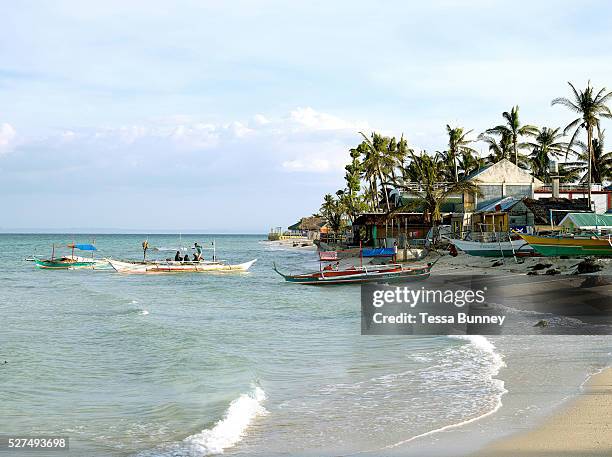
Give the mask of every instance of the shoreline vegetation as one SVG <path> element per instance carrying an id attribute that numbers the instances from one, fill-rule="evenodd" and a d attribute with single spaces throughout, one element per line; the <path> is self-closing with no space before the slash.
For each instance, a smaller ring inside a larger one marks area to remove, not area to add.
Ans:
<path id="1" fill-rule="evenodd" d="M 577 116 L 564 127 L 523 124 L 520 118 L 518 105 L 502 113 L 503 122 L 473 137 L 473 131 L 463 127 L 446 125 L 448 143 L 446 147 L 433 153 L 412 149 L 403 134 L 399 140 L 373 131 L 370 135 L 360 132 L 362 142 L 350 150 L 350 161 L 345 168 L 345 187 L 333 193 L 325 194 L 319 212 L 327 221 L 331 234 L 341 234 L 360 214 L 369 212 L 389 215 L 401 211 L 417 211 L 422 213 L 423 223 L 438 226 L 442 220 L 441 205 L 452 194 L 468 192 L 478 193 L 478 186 L 466 179 L 482 168 L 506 159 L 525 170 L 546 184 L 550 184 L 557 177 L 561 183 L 578 183 L 588 187 L 588 207 L 592 208 L 591 185 L 597 183 L 601 184 L 612 179 L 612 152 L 606 152 L 602 120 L 612 118 L 612 112 L 608 105 L 612 98 L 612 90 L 594 88 L 589 81 L 583 90 L 578 89 L 569 81 L 570 97 L 559 97 L 551 100 L 551 106 L 561 105 Z M 411 195 L 410 203 L 394 205 L 393 193 L 398 191 Z M 476 142 L 485 143 L 489 154 L 482 158 L 474 147 Z M 553 170 L 554 162 L 558 162 L 558 172 Z"/>
<path id="2" fill-rule="evenodd" d="M 612 448 L 612 368 L 608 367 L 601 372 L 592 376 L 587 383 L 583 391 L 540 424 L 531 429 L 494 442 L 475 454 L 474 457 L 598 457 L 609 456 Z"/>

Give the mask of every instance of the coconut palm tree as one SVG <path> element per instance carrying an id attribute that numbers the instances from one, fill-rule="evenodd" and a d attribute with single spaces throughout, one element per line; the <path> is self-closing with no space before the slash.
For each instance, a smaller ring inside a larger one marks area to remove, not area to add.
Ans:
<path id="1" fill-rule="evenodd" d="M 370 181 L 374 183 L 373 192 L 376 188 L 376 180 L 380 183 L 387 211 L 391 211 L 390 203 L 388 193 L 385 185 L 383 184 L 387 181 L 385 177 L 390 175 L 396 164 L 395 159 L 392 155 L 388 154 L 390 139 L 374 132 L 369 139 L 363 132 L 359 132 L 362 136 L 367 149 L 363 163 L 366 175 Z"/>
<path id="2" fill-rule="evenodd" d="M 326 194 L 322 205 L 320 209 L 320 213 L 327 221 L 331 230 L 335 235 L 339 232 L 342 226 L 342 218 L 344 214 L 344 209 L 340 199 L 342 191 L 339 191 L 340 194 L 335 197 L 330 194 Z"/>
<path id="3" fill-rule="evenodd" d="M 544 127 L 538 130 L 538 132 L 533 141 L 527 144 L 532 148 L 532 152 L 529 157 L 529 162 L 533 175 L 545 182 L 550 182 L 550 162 L 551 158 L 558 158 L 563 156 L 567 149 L 568 143 L 563 141 L 564 134 L 560 132 L 560 128 L 552 128 Z"/>
<path id="4" fill-rule="evenodd" d="M 518 150 L 525 147 L 525 143 L 520 143 L 519 140 L 521 136 L 533 136 L 537 134 L 537 127 L 530 125 L 521 125 L 519 118 L 519 107 L 518 105 L 511 108 L 510 112 L 503 112 L 502 115 L 506 122 L 506 125 L 499 125 L 490 129 L 486 130 L 486 134 L 498 135 L 503 139 L 505 134 L 507 140 L 509 138 L 511 142 L 513 155 L 513 162 L 518 165 L 519 163 L 519 155 Z"/>
<path id="5" fill-rule="evenodd" d="M 460 181 L 452 183 L 440 183 L 439 177 L 445 164 L 439 158 L 439 156 L 430 156 L 424 151 L 417 155 L 413 152 L 409 153 L 411 161 L 409 166 L 411 170 L 406 170 L 405 176 L 410 176 L 412 181 L 420 184 L 417 191 L 413 185 L 403 184 L 398 184 L 396 187 L 415 197 L 411 202 L 395 210 L 398 211 L 409 209 L 422 208 L 424 213 L 424 219 L 426 223 L 432 223 L 435 225 L 442 220 L 441 209 L 441 205 L 448 199 L 451 194 L 469 192 L 481 194 L 476 184 L 471 181 Z"/>
<path id="6" fill-rule="evenodd" d="M 466 137 L 474 130 L 466 131 L 465 133 L 463 128 L 459 127 L 451 128 L 447 123 L 446 128 L 449 140 L 448 141 L 448 149 L 446 152 L 449 160 L 452 160 L 454 171 L 454 182 L 459 182 L 459 174 L 458 165 L 460 158 L 467 154 L 473 155 L 477 152 L 468 145 L 473 142 Z"/>
<path id="7" fill-rule="evenodd" d="M 487 159 L 492 164 L 504 159 L 510 159 L 512 155 L 512 144 L 511 135 L 506 132 L 502 132 L 499 140 L 492 136 L 484 134 L 479 135 L 478 139 L 486 143 L 488 147 L 490 154 Z"/>
<path id="8" fill-rule="evenodd" d="M 486 165 L 486 160 L 478 156 L 478 154 L 474 152 L 475 153 L 466 153 L 461 156 L 459 160 L 459 169 L 461 170 L 461 174 L 460 178 L 464 178 L 474 172 L 482 168 Z"/>
<path id="9" fill-rule="evenodd" d="M 588 198 L 589 208 L 591 208 L 592 199 L 591 190 L 593 162 L 593 132 L 595 128 L 600 133 L 600 118 L 612 118 L 612 113 L 607 103 L 612 97 L 612 92 L 607 92 L 605 87 L 597 92 L 595 92 L 589 81 L 585 90 L 579 92 L 570 81 L 568 83 L 572 92 L 571 98 L 561 97 L 553 99 L 551 103 L 553 106 L 558 104 L 566 107 L 580 116 L 575 119 L 566 126 L 564 130 L 564 135 L 573 130 L 574 131 L 568 146 L 568 152 L 572 145 L 576 142 L 581 129 L 584 128 L 587 133 L 587 156 L 586 158 L 587 166 Z"/>
<path id="10" fill-rule="evenodd" d="M 598 138 L 592 139 L 591 156 L 592 154 L 591 169 L 591 175 L 593 182 L 601 182 L 612 178 L 612 152 L 605 152 L 604 139 L 604 129 L 598 133 Z M 579 181 L 584 183 L 588 182 L 588 158 L 589 152 L 586 144 L 580 141 L 575 142 L 581 148 L 580 152 L 576 154 L 578 160 L 573 162 L 568 162 L 566 165 L 569 172 L 570 170 Z"/>

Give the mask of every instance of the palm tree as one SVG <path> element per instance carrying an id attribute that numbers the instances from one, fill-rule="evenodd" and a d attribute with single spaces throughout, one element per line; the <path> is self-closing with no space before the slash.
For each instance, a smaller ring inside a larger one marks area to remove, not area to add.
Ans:
<path id="1" fill-rule="evenodd" d="M 499 140 L 492 136 L 484 134 L 479 135 L 478 139 L 483 142 L 487 143 L 490 154 L 487 160 L 492 164 L 504 159 L 510 159 L 512 154 L 512 144 L 511 135 L 506 132 L 502 132 Z"/>
<path id="2" fill-rule="evenodd" d="M 387 190 L 384 184 L 386 181 L 384 177 L 390 174 L 396 164 L 393 156 L 388 154 L 390 139 L 374 132 L 369 139 L 363 132 L 359 132 L 362 136 L 367 147 L 367 151 L 363 163 L 366 175 L 374 185 L 373 192 L 376 188 L 376 180 L 380 182 L 382 192 L 384 196 L 387 212 L 391 211 L 389 198 Z"/>
<path id="3" fill-rule="evenodd" d="M 589 81 L 584 91 L 578 91 L 570 81 L 568 83 L 572 91 L 572 98 L 560 97 L 552 100 L 551 105 L 555 105 L 560 104 L 580 115 L 566 126 L 563 133 L 566 134 L 573 129 L 575 129 L 568 146 L 568 152 L 571 147 L 576 141 L 582 127 L 587 131 L 587 156 L 586 160 L 587 164 L 588 198 L 589 208 L 591 208 L 592 199 L 591 192 L 593 161 L 593 129 L 596 128 L 600 133 L 600 117 L 607 118 L 612 118 L 612 113 L 606 104 L 612 96 L 612 92 L 607 92 L 605 87 L 600 90 L 595 94 L 594 90 Z"/>
<path id="4" fill-rule="evenodd" d="M 469 192 L 480 194 L 480 191 L 475 183 L 470 181 L 461 181 L 445 184 L 439 183 L 439 177 L 444 166 L 443 162 L 439 160 L 438 156 L 432 157 L 424 151 L 418 155 L 412 152 L 409 153 L 412 160 L 409 165 L 410 169 L 406 171 L 405 175 L 410 176 L 412 181 L 419 184 L 419 190 L 415 190 L 414 186 L 403 184 L 398 184 L 397 187 L 416 197 L 408 204 L 396 209 L 396 211 L 404 210 L 409 208 L 412 209 L 419 207 L 423 209 L 425 222 L 430 222 L 435 225 L 442 220 L 441 209 L 441 205 L 448 199 L 451 194 Z"/>
<path id="5" fill-rule="evenodd" d="M 335 197 L 330 194 L 326 194 L 324 197 L 324 200 L 320 210 L 321 215 L 326 219 L 329 224 L 331 230 L 335 235 L 339 231 L 342 225 L 342 217 L 344 213 L 344 209 L 340 199 Z M 337 194 L 338 197 L 342 196 Z M 340 194 L 343 191 L 339 191 Z"/>
<path id="6" fill-rule="evenodd" d="M 612 152 L 604 152 L 604 129 L 598 133 L 598 138 L 592 140 L 592 148 L 591 174 L 593 182 L 603 182 L 604 180 L 612 178 Z M 581 152 L 576 154 L 578 161 L 566 163 L 568 170 L 572 172 L 577 179 L 584 183 L 588 182 L 588 158 L 589 152 L 586 144 L 580 141 L 575 142 L 581 147 Z"/>
<path id="7" fill-rule="evenodd" d="M 486 160 L 478 156 L 477 153 L 466 153 L 461 156 L 459 163 L 459 167 L 462 172 L 462 179 L 474 172 L 482 168 L 486 165 Z"/>
<path id="8" fill-rule="evenodd" d="M 468 146 L 473 141 L 466 138 L 473 130 L 471 130 L 464 132 L 463 128 L 459 127 L 451 128 L 448 124 L 446 125 L 447 133 L 449 138 L 447 155 L 448 155 L 449 160 L 452 160 L 454 171 L 454 182 L 459 182 L 459 177 L 458 166 L 459 158 L 464 156 L 467 154 L 476 154 L 476 151 L 472 148 Z"/>
<path id="9" fill-rule="evenodd" d="M 519 157 L 518 150 L 526 146 L 524 143 L 519 143 L 519 137 L 524 136 L 535 136 L 537 133 L 537 127 L 530 125 L 521 125 L 519 118 L 519 109 L 518 105 L 511 108 L 510 112 L 503 112 L 502 115 L 506 121 L 506 125 L 499 125 L 488 130 L 484 133 L 490 134 L 499 135 L 503 138 L 505 136 L 511 140 L 514 162 L 517 166 L 519 163 Z"/>
<path id="10" fill-rule="evenodd" d="M 550 172 L 550 158 L 560 158 L 567 149 L 567 143 L 562 140 L 564 136 L 562 132 L 560 132 L 560 128 L 552 128 L 542 127 L 532 142 L 527 143 L 532 148 L 532 152 L 529 158 L 529 162 L 533 175 L 545 182 L 550 182 L 551 177 Z"/>

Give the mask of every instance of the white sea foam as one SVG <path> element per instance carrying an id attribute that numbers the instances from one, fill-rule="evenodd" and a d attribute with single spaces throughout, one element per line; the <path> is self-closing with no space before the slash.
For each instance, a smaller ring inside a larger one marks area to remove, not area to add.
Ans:
<path id="1" fill-rule="evenodd" d="M 166 450 L 140 453 L 138 457 L 174 457 L 178 456 L 185 457 L 199 457 L 222 453 L 242 440 L 249 426 L 256 417 L 264 415 L 268 413 L 262 404 L 267 397 L 262 388 L 255 386 L 251 392 L 243 394 L 231 402 L 223 418 L 216 423 L 212 428 L 203 430 L 199 433 L 190 436 Z"/>
<path id="2" fill-rule="evenodd" d="M 262 406 L 262 402 L 266 399 L 266 395 L 263 389 L 259 387 L 255 387 L 251 393 L 241 395 L 231 403 L 223 419 L 217 422 L 213 428 L 204 430 L 185 439 L 184 444 L 191 449 L 190 455 L 199 456 L 222 453 L 226 449 L 233 446 L 242 439 L 248 427 L 256 417 L 267 414 L 267 410 Z"/>
<path id="3" fill-rule="evenodd" d="M 144 309 L 140 311 L 140 314 L 143 315 L 148 315 L 149 313 L 149 311 L 145 309 Z"/>
<path id="4" fill-rule="evenodd" d="M 498 393 L 497 402 L 493 408 L 477 416 L 422 433 L 385 447 L 384 449 L 394 448 L 424 437 L 448 430 L 460 427 L 475 422 L 493 414 L 501 408 L 502 404 L 501 398 L 507 391 L 504 386 L 504 381 L 494 378 L 502 367 L 505 366 L 502 356 L 497 352 L 493 343 L 484 336 L 476 335 L 454 335 L 449 337 L 452 338 L 468 341 L 470 345 L 490 361 L 488 376 L 490 380 L 496 387 Z"/>

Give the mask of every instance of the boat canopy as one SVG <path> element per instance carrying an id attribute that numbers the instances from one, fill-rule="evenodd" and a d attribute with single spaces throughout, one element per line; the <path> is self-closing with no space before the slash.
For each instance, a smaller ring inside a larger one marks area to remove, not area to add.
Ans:
<path id="1" fill-rule="evenodd" d="M 92 244 L 71 244 L 66 247 L 73 248 L 83 251 L 97 251 L 96 247 Z"/>
<path id="2" fill-rule="evenodd" d="M 391 256 L 395 255 L 395 249 L 393 248 L 376 248 L 372 249 L 363 249 L 362 252 L 362 256 L 365 257 L 378 257 Z"/>

